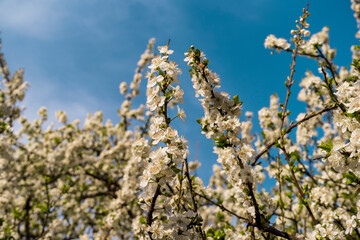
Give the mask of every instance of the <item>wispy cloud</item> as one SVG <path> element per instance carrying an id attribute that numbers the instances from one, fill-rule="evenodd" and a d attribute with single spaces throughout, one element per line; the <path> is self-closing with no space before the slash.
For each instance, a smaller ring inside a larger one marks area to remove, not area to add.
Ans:
<path id="1" fill-rule="evenodd" d="M 17 34 L 39 38 L 47 38 L 52 35 L 66 15 L 66 12 L 63 5 L 60 0 L 4 0 L 0 2 L 0 28 L 16 32 Z"/>
<path id="2" fill-rule="evenodd" d="M 215 0 L 216 1 L 211 1 L 211 6 L 216 8 L 221 11 L 231 15 L 242 20 L 247 21 L 257 21 L 261 20 L 261 15 L 263 10 L 267 8 L 271 2 L 270 0 L 254 0 L 248 1 L 244 0 L 238 1 L 229 1 L 224 4 L 224 2 Z"/>
<path id="3" fill-rule="evenodd" d="M 96 0 L 77 1 L 63 0 L 0 0 L 0 29 L 12 33 L 12 39 L 21 39 L 26 42 L 29 38 L 35 40 L 26 47 L 35 43 L 42 57 L 33 57 L 36 51 L 28 50 L 22 46 L 18 48 L 24 61 L 22 67 L 26 68 L 26 79 L 31 85 L 23 104 L 28 107 L 24 114 L 30 119 L 36 118 L 36 112 L 42 106 L 46 106 L 49 110 L 49 118 L 52 118 L 56 110 L 65 110 L 71 119 L 77 118 L 84 119 L 87 113 L 96 111 L 100 101 L 84 90 L 79 93 L 67 88 L 60 79 L 59 72 L 49 72 L 49 62 L 58 60 L 60 54 L 54 56 L 49 53 L 57 53 L 58 49 L 49 47 L 54 40 L 54 36 L 67 35 L 68 44 L 72 44 L 71 38 L 89 36 L 94 37 L 100 42 L 109 35 L 121 33 L 121 36 L 133 37 L 126 22 L 135 20 L 142 16 L 141 24 L 163 25 L 168 21 L 169 15 L 174 15 L 174 5 L 166 0 L 149 1 L 145 0 L 110 0 L 106 1 Z M 65 62 L 75 67 L 72 75 L 83 76 L 79 70 L 84 68 L 70 56 Z M 116 65 L 124 66 L 125 71 L 127 62 L 126 59 L 116 62 Z M 50 43 L 43 47 L 39 47 L 38 42 L 44 40 Z M 68 46 L 74 49 L 74 54 L 79 46 Z M 64 63 L 59 63 L 59 68 L 64 67 Z M 112 65 L 106 62 L 106 68 Z M 136 63 L 131 63 L 131 69 Z M 136 26 L 142 27 L 140 22 Z M 79 78 L 80 82 L 86 79 Z M 144 21 L 151 18 L 152 21 Z M 69 50 L 65 48 L 63 52 Z M 47 54 L 42 54 L 45 50 Z"/>
<path id="4" fill-rule="evenodd" d="M 22 103 L 26 108 L 24 114 L 28 119 L 32 120 L 38 118 L 37 113 L 38 109 L 43 106 L 48 109 L 49 119 L 51 121 L 56 121 L 55 114 L 56 110 L 61 110 L 67 113 L 69 120 L 80 119 L 82 123 L 86 117 L 87 113 L 92 112 L 99 110 L 99 100 L 87 93 L 82 91 L 70 92 L 72 91 L 67 92 L 58 85 L 60 84 L 53 83 L 49 84 L 45 79 L 41 80 L 40 78 L 39 82 L 34 83 L 29 89 L 25 98 L 24 102 Z"/>
<path id="5" fill-rule="evenodd" d="M 79 27 L 103 37 L 109 34 L 108 29 L 105 28 L 107 24 L 116 22 L 119 23 L 132 19 L 138 14 L 145 14 L 154 16 L 153 19 L 159 20 L 159 12 L 163 12 L 160 16 L 166 16 L 170 12 L 174 12 L 173 4 L 165 0 L 150 1 L 146 0 L 124 0 L 120 1 L 114 0 L 101 1 L 97 0 L 75 1 L 65 0 L 0 0 L 0 30 L 6 30 L 22 36 L 48 40 L 63 30 L 73 26 Z M 160 19 L 164 21 L 166 17 Z M 142 13 L 138 12 L 139 8 Z"/>

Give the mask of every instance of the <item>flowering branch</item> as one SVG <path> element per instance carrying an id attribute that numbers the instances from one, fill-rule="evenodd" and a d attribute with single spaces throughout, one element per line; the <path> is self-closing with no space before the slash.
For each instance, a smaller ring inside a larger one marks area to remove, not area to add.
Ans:
<path id="1" fill-rule="evenodd" d="M 328 112 L 337 108 L 339 106 L 330 106 L 308 115 L 302 119 L 297 122 L 292 124 L 284 131 L 283 132 L 283 136 L 290 133 L 292 130 L 302 123 L 305 122 L 310 119 L 320 115 L 326 112 Z M 257 162 L 262 156 L 264 154 L 269 151 L 270 148 L 276 144 L 281 137 L 282 136 L 279 136 L 273 141 L 267 145 L 266 145 L 264 149 L 263 149 L 254 157 L 254 161 L 251 166 L 255 166 Z"/>

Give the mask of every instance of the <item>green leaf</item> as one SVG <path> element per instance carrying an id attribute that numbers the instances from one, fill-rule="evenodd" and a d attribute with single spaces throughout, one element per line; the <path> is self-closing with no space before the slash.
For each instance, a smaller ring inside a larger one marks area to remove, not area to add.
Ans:
<path id="1" fill-rule="evenodd" d="M 182 176 L 179 172 L 177 175 L 179 183 L 180 182 L 182 181 Z"/>
<path id="2" fill-rule="evenodd" d="M 303 186 L 303 190 L 304 194 L 308 194 L 309 192 L 309 188 L 308 184 L 306 184 Z"/>
<path id="3" fill-rule="evenodd" d="M 0 123 L 0 133 L 4 132 L 7 128 L 7 123 L 3 121 L 1 122 Z"/>
<path id="4" fill-rule="evenodd" d="M 229 141 L 224 135 L 223 133 L 220 137 L 213 138 L 214 141 L 216 141 L 212 144 L 215 145 L 220 148 L 224 148 L 230 146 L 230 142 Z"/>
<path id="5" fill-rule="evenodd" d="M 341 193 L 340 193 L 342 197 L 346 199 L 350 199 L 351 195 L 350 197 L 350 194 L 347 194 L 343 192 Z"/>
<path id="6" fill-rule="evenodd" d="M 22 210 L 20 210 L 15 207 L 13 209 L 13 215 L 15 219 L 17 219 L 21 217 L 22 216 L 21 211 Z"/>
<path id="7" fill-rule="evenodd" d="M 261 135 L 265 140 L 266 136 L 266 135 L 264 131 L 263 132 L 262 130 Z"/>
<path id="8" fill-rule="evenodd" d="M 217 219 L 221 222 L 224 222 L 225 220 L 225 215 L 223 213 L 219 212 L 217 212 L 216 215 Z"/>
<path id="9" fill-rule="evenodd" d="M 239 97 L 240 96 L 236 95 L 231 99 L 234 101 L 235 105 L 239 103 Z"/>
<path id="10" fill-rule="evenodd" d="M 195 55 L 196 57 L 200 57 L 201 53 L 199 49 L 195 49 Z"/>
<path id="11" fill-rule="evenodd" d="M 329 87 L 327 86 L 329 85 L 324 84 L 320 84 L 320 85 L 325 87 L 326 88 L 330 91 Z"/>
<path id="12" fill-rule="evenodd" d="M 327 143 L 322 142 L 320 145 L 317 145 L 318 148 L 322 149 L 328 153 L 330 153 L 333 147 L 333 146 L 332 142 L 329 138 Z"/>
<path id="13" fill-rule="evenodd" d="M 205 66 L 208 66 L 209 62 L 208 58 L 207 60 L 206 58 L 203 62 Z"/>
<path id="14" fill-rule="evenodd" d="M 141 216 L 139 219 L 139 222 L 142 224 L 146 224 L 146 220 L 145 217 Z"/>
<path id="15" fill-rule="evenodd" d="M 283 177 L 285 181 L 286 180 L 288 182 L 292 182 L 292 181 L 291 177 L 286 175 L 286 176 Z"/>
<path id="16" fill-rule="evenodd" d="M 61 143 L 61 139 L 57 137 L 56 136 L 53 140 L 56 144 L 60 144 Z"/>
<path id="17" fill-rule="evenodd" d="M 290 156 L 292 159 L 297 161 L 300 160 L 301 157 L 300 156 L 298 151 L 295 151 L 291 153 L 290 152 Z"/>
<path id="18" fill-rule="evenodd" d="M 67 193 L 69 191 L 70 187 L 68 185 L 64 184 L 61 189 L 61 190 L 63 193 Z"/>
<path id="19" fill-rule="evenodd" d="M 227 222 L 225 222 L 225 229 L 229 229 L 233 230 L 234 228 L 232 225 Z"/>
<path id="20" fill-rule="evenodd" d="M 360 50 L 360 46 L 359 45 L 355 45 L 353 46 L 355 50 L 359 51 Z"/>
<path id="21" fill-rule="evenodd" d="M 250 194 L 250 190 L 248 188 L 244 188 L 243 190 L 246 195 L 249 196 Z"/>
<path id="22" fill-rule="evenodd" d="M 354 173 L 349 171 L 349 172 L 344 173 L 343 176 L 343 177 L 347 179 L 346 183 L 349 184 L 354 183 L 352 182 L 360 183 L 359 179 L 358 178 Z"/>
<path id="23" fill-rule="evenodd" d="M 355 118 L 357 114 L 355 113 L 347 113 L 346 111 L 345 115 L 351 118 Z"/>
<path id="24" fill-rule="evenodd" d="M 299 197 L 299 201 L 300 205 L 307 205 L 307 203 L 306 199 L 300 198 Z"/>
<path id="25" fill-rule="evenodd" d="M 214 237 L 215 233 L 214 229 L 212 228 L 214 227 L 212 227 L 208 229 L 206 233 L 207 238 L 208 237 L 212 237 L 210 238 Z"/>

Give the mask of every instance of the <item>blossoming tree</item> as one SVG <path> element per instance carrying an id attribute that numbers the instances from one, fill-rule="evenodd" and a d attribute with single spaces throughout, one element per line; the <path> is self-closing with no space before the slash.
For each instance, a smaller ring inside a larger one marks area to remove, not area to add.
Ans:
<path id="1" fill-rule="evenodd" d="M 328 27 L 324 27 L 321 32 L 311 35 L 308 30 L 308 6 L 291 32 L 291 42 L 270 34 L 265 41 L 265 48 L 292 53 L 292 61 L 286 81 L 286 99 L 280 103 L 276 95 L 270 96 L 270 106 L 263 108 L 258 112 L 261 130 L 258 135 L 252 133 L 252 113 L 246 112 L 247 121 L 240 122 L 242 101 L 220 90 L 220 78 L 209 69 L 209 62 L 204 53 L 192 46 L 185 55 L 195 93 L 204 111 L 203 117 L 197 120 L 205 137 L 213 140 L 218 163 L 213 168 L 214 172 L 207 186 L 193 173 L 200 163 L 188 161 L 188 143 L 173 126 L 173 122 L 186 117 L 185 111 L 180 106 L 183 102 L 183 93 L 177 76 L 182 72 L 170 58 L 173 53 L 168 44 L 154 49 L 154 39 L 150 40 L 147 49 L 141 57 L 132 82 L 120 84 L 120 92 L 126 97 L 118 113 L 121 118 L 119 123 L 103 122 L 102 113 L 89 114 L 81 127 L 79 121 L 69 121 L 64 111 L 55 112 L 61 127 L 51 124 L 46 128 L 47 111 L 44 107 L 38 110 L 39 119 L 31 122 L 24 117 L 18 104 L 23 100 L 28 84 L 24 82 L 21 68 L 11 76 L 2 52 L 0 56 L 0 67 L 3 80 L 0 93 L 0 239 L 235 239 L 360 239 L 360 46 L 352 46 L 353 60 L 349 68 L 336 66 L 333 62 L 336 51 L 329 46 Z M 319 65 L 319 73 L 306 72 L 300 83 L 301 89 L 297 99 L 306 103 L 307 111 L 294 118 L 288 108 L 297 61 L 300 56 L 315 59 Z M 140 94 L 139 87 L 147 66 L 146 106 L 133 107 L 133 99 Z M 360 26 L 360 1 L 352 0 L 351 7 Z M 262 187 L 262 183 L 270 178 L 276 179 L 276 184 L 272 189 Z M 290 132 L 296 132 L 296 137 L 291 137 Z M 14 128 L 16 119 L 20 127 Z"/>

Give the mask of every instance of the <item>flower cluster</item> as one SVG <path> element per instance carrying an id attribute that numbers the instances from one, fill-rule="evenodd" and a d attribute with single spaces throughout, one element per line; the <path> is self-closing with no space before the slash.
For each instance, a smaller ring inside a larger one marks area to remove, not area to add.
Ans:
<path id="1" fill-rule="evenodd" d="M 360 26 L 360 2 L 357 0 L 351 0 L 351 7 L 354 12 L 354 16 L 357 22 L 359 28 Z M 360 38 L 360 31 L 359 31 L 356 33 L 356 37 L 359 38 Z"/>
<path id="2" fill-rule="evenodd" d="M 187 140 L 179 135 L 177 130 L 170 126 L 171 122 L 177 117 L 184 120 L 185 112 L 179 108 L 178 103 L 183 103 L 183 91 L 177 84 L 179 83 L 178 76 L 181 72 L 177 67 L 176 63 L 168 59 L 173 52 L 168 45 L 157 48 L 161 54 L 153 58 L 149 67 L 147 90 L 147 107 L 153 113 L 149 131 L 149 136 L 151 140 L 151 145 L 155 148 L 143 160 L 148 161 L 140 179 L 140 185 L 145 189 L 141 195 L 141 200 L 144 204 L 143 207 L 147 212 L 146 221 L 143 227 L 143 231 L 146 237 L 153 239 L 194 239 L 198 237 L 197 232 L 203 233 L 200 226 L 201 219 L 197 212 L 197 204 L 194 198 L 194 190 L 197 184 L 203 185 L 197 180 L 191 179 L 189 173 L 189 168 L 187 160 L 188 156 L 188 149 Z M 170 118 L 168 108 L 177 105 L 178 113 L 175 117 Z"/>
<path id="3" fill-rule="evenodd" d="M 279 52 L 282 50 L 280 49 L 289 50 L 291 46 L 290 43 L 288 43 L 286 39 L 282 38 L 277 38 L 272 34 L 270 34 L 265 40 L 264 46 L 266 47 L 264 48 L 275 49 Z"/>

